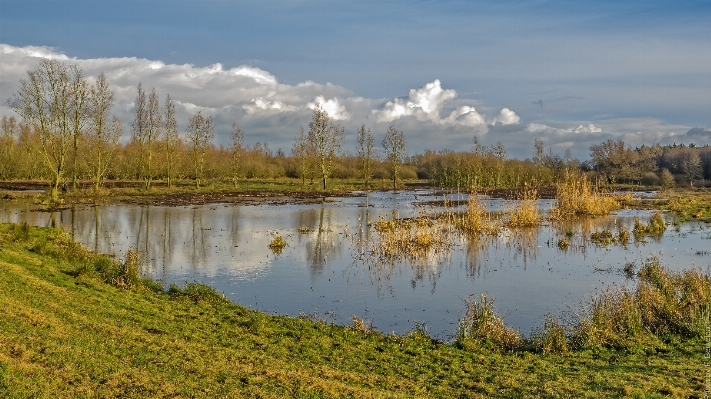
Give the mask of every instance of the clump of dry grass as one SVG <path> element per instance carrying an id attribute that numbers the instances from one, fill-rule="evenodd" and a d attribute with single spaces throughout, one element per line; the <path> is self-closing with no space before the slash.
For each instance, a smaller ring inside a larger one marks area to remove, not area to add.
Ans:
<path id="1" fill-rule="evenodd" d="M 564 324 L 557 318 L 551 314 L 547 314 L 544 321 L 544 325 L 542 329 L 534 332 L 530 340 L 533 348 L 545 354 L 554 353 L 564 353 L 568 351 L 568 343 L 567 330 Z"/>
<path id="2" fill-rule="evenodd" d="M 287 243 L 281 235 L 276 235 L 268 246 L 272 251 L 273 253 L 277 254 L 277 255 L 282 253 L 283 249 L 288 245 Z"/>
<path id="3" fill-rule="evenodd" d="M 529 189 L 523 191 L 515 202 L 510 203 L 508 211 L 508 220 L 504 223 L 506 227 L 517 228 L 534 227 L 539 225 L 541 218 L 538 202 L 539 199 L 537 190 L 533 189 Z"/>
<path id="4" fill-rule="evenodd" d="M 566 250 L 569 248 L 570 244 L 570 242 L 565 237 L 558 241 L 557 246 L 562 250 Z"/>
<path id="5" fill-rule="evenodd" d="M 602 230 L 593 232 L 590 237 L 591 241 L 599 246 L 606 246 L 610 245 L 619 244 L 626 246 L 629 242 L 629 231 L 624 228 L 620 228 L 617 233 L 618 234 L 614 234 L 609 230 Z"/>
<path id="6" fill-rule="evenodd" d="M 606 215 L 620 208 L 620 204 L 617 199 L 611 196 L 607 196 L 602 193 L 583 175 L 568 175 L 564 180 L 556 184 L 556 192 L 557 202 L 556 206 L 551 213 L 551 217 L 558 220 L 564 220 L 571 217 L 580 216 L 597 216 Z"/>
<path id="7" fill-rule="evenodd" d="M 666 224 L 663 216 L 660 211 L 655 211 L 649 220 L 649 224 L 645 224 L 639 220 L 638 217 L 635 221 L 635 226 L 633 231 L 636 238 L 640 238 L 646 236 L 662 236 L 666 229 Z"/>
<path id="8" fill-rule="evenodd" d="M 441 251 L 451 248 L 450 230 L 438 220 L 433 220 L 423 216 L 413 218 L 388 220 L 381 218 L 374 224 L 378 237 L 375 250 L 379 258 L 390 260 L 400 260 L 404 259 L 413 260 L 425 258 L 432 250 Z"/>
<path id="9" fill-rule="evenodd" d="M 631 290 L 624 287 L 612 286 L 592 297 L 591 302 L 583 307 L 572 338 L 576 346 L 587 347 L 599 345 L 621 347 L 644 339 L 645 334 L 651 333 L 655 335 L 678 334 L 685 336 L 699 336 L 705 333 L 705 322 L 708 310 L 711 306 L 711 286 L 708 275 L 704 274 L 698 269 L 692 269 L 681 272 L 674 272 L 662 266 L 658 258 L 650 258 L 637 274 L 639 280 L 635 289 Z"/>
<path id="10" fill-rule="evenodd" d="M 467 209 L 462 213 L 451 217 L 458 230 L 470 236 L 477 236 L 481 234 L 496 234 L 499 229 L 499 225 L 498 220 L 494 218 L 487 208 L 480 200 L 477 194 L 477 187 L 472 185 L 467 203 Z"/>
<path id="11" fill-rule="evenodd" d="M 140 270 L 140 260 L 138 252 L 133 248 L 129 248 L 126 253 L 123 262 L 119 264 L 115 274 L 109 278 L 109 282 L 114 286 L 125 289 L 129 289 L 137 287 L 141 285 Z"/>
<path id="12" fill-rule="evenodd" d="M 471 296 L 465 301 L 465 311 L 464 315 L 459 322 L 456 341 L 460 345 L 466 347 L 470 342 L 488 343 L 506 350 L 513 350 L 519 348 L 523 342 L 521 335 L 516 331 L 506 325 L 499 314 L 494 309 L 494 300 L 489 298 L 486 294 L 481 294 L 479 297 Z"/>

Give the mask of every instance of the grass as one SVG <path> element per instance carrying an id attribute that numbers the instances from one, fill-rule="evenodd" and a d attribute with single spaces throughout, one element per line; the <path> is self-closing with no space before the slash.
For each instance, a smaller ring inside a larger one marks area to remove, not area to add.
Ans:
<path id="1" fill-rule="evenodd" d="M 605 195 L 590 182 L 585 175 L 572 174 L 567 176 L 564 180 L 556 184 L 556 194 L 557 202 L 555 207 L 551 213 L 551 217 L 555 220 L 565 220 L 579 216 L 599 216 L 606 215 L 620 208 L 620 202 L 613 196 Z"/>
<path id="2" fill-rule="evenodd" d="M 590 237 L 591 242 L 592 242 L 599 246 L 606 246 L 618 244 L 625 246 L 629 244 L 630 237 L 629 230 L 621 227 L 615 235 L 612 231 L 606 229 L 593 232 Z"/>
<path id="3" fill-rule="evenodd" d="M 381 218 L 376 221 L 373 226 L 377 233 L 377 241 L 371 250 L 378 260 L 385 261 L 389 264 L 396 261 L 406 260 L 413 261 L 428 259 L 429 255 L 436 252 L 446 252 L 451 246 L 450 230 L 447 225 L 442 223 L 439 219 L 432 219 L 421 215 L 416 217 L 407 219 L 399 218 L 388 220 Z"/>
<path id="4" fill-rule="evenodd" d="M 711 192 L 707 189 L 699 189 L 697 190 L 688 190 L 672 191 L 665 193 L 669 198 L 668 202 L 659 204 L 660 209 L 672 211 L 677 214 L 680 222 L 692 220 L 698 220 L 707 222 L 711 222 Z"/>
<path id="5" fill-rule="evenodd" d="M 200 284 L 160 289 L 143 279 L 131 287 L 115 285 L 102 273 L 130 260 L 130 256 L 119 261 L 86 251 L 72 250 L 67 257 L 58 249 L 74 247 L 64 234 L 50 229 L 29 228 L 27 240 L 15 240 L 16 225 L 1 224 L 0 229 L 0 343 L 0 398 L 136 397 L 224 397 L 228 398 L 279 397 L 357 397 L 361 398 L 396 397 L 550 397 L 681 397 L 702 396 L 704 387 L 704 339 L 697 334 L 707 300 L 708 277 L 695 271 L 676 274 L 656 266 L 641 270 L 639 279 L 650 286 L 649 294 L 659 293 L 640 308 L 659 312 L 642 312 L 641 334 L 659 334 L 634 345 L 605 345 L 591 340 L 590 346 L 572 345 L 569 338 L 563 351 L 560 326 L 566 325 L 553 319 L 545 323 L 537 345 L 526 339 L 519 349 L 506 349 L 496 344 L 499 336 L 506 342 L 517 342 L 496 317 L 491 299 L 480 300 L 470 315 L 479 317 L 461 346 L 432 340 L 421 327 L 406 336 L 386 335 L 370 330 L 367 322 L 359 319 L 351 327 L 260 313 L 229 302 L 209 287 Z M 478 334 L 479 326 L 490 334 Z"/>
<path id="6" fill-rule="evenodd" d="M 636 238 L 639 239 L 645 236 L 649 236 L 658 237 L 662 236 L 666 229 L 666 224 L 663 216 L 660 211 L 655 211 L 650 218 L 648 224 L 642 223 L 638 217 L 635 221 L 635 226 L 633 232 Z"/>
<path id="7" fill-rule="evenodd" d="M 527 189 L 522 192 L 517 200 L 509 204 L 507 214 L 508 214 L 508 218 L 504 224 L 505 227 L 514 228 L 519 228 L 534 227 L 539 225 L 542 219 L 540 210 L 538 205 L 539 201 L 537 190 L 533 189 Z"/>

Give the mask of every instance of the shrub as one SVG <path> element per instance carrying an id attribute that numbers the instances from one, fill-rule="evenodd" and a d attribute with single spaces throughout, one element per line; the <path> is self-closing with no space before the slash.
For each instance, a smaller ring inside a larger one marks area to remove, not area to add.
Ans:
<path id="1" fill-rule="evenodd" d="M 595 189 L 585 175 L 567 175 L 565 179 L 556 184 L 556 191 L 557 203 L 551 214 L 552 218 L 560 220 L 580 215 L 595 216 L 606 215 L 620 208 L 619 202 L 613 197 L 603 195 L 599 190 Z"/>

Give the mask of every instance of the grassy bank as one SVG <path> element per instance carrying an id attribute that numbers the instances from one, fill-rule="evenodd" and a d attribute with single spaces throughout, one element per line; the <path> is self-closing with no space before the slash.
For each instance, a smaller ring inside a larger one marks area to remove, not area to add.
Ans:
<path id="1" fill-rule="evenodd" d="M 556 353 L 532 348 L 509 351 L 486 340 L 467 340 L 465 345 L 436 342 L 418 331 L 402 338 L 368 331 L 360 321 L 347 328 L 311 320 L 267 315 L 229 303 L 213 290 L 200 284 L 163 288 L 135 277 L 136 262 L 130 255 L 124 263 L 91 254 L 69 240 L 61 231 L 0 224 L 0 398 L 45 397 L 485 397 L 702 397 L 706 372 L 704 365 L 705 337 L 672 333 L 658 336 L 655 342 L 639 346 L 598 345 Z"/>

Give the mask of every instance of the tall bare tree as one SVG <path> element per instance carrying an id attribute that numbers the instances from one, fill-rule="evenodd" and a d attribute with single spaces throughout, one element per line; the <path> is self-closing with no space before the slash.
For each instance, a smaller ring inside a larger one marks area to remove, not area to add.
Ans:
<path id="1" fill-rule="evenodd" d="M 193 155 L 193 162 L 195 169 L 196 183 L 196 187 L 199 188 L 204 169 L 205 158 L 208 149 L 212 144 L 214 137 L 214 129 L 211 116 L 204 117 L 200 111 L 198 111 L 189 121 L 186 133 Z"/>
<path id="2" fill-rule="evenodd" d="M 327 189 L 327 180 L 331 173 L 333 168 L 333 163 L 344 139 L 344 128 L 336 124 L 320 104 L 316 104 L 313 115 L 312 120 L 309 124 L 309 128 L 308 138 L 315 151 L 318 165 L 323 184 L 323 189 Z"/>
<path id="3" fill-rule="evenodd" d="M 231 167 L 233 186 L 237 188 L 237 182 L 239 174 L 241 167 L 241 158 L 243 150 L 243 142 L 244 136 L 242 131 L 237 123 L 232 124 L 233 129 L 231 133 L 232 144 L 231 151 Z"/>
<path id="4" fill-rule="evenodd" d="M 153 142 L 159 137 L 162 126 L 162 116 L 159 102 L 159 98 L 154 88 L 153 88 L 149 96 L 148 107 L 148 121 L 146 138 L 147 158 L 147 165 L 146 188 L 150 188 L 152 179 L 154 174 L 152 167 L 153 155 Z"/>
<path id="5" fill-rule="evenodd" d="M 89 90 L 88 113 L 88 137 L 90 145 L 90 150 L 93 154 L 89 161 L 93 173 L 95 191 L 99 189 L 110 165 L 112 161 L 118 141 L 124 128 L 122 122 L 116 117 L 110 119 L 110 113 L 114 103 L 114 94 L 111 90 L 104 74 L 101 73 L 96 82 Z"/>
<path id="6" fill-rule="evenodd" d="M 314 155 L 313 147 L 309 139 L 308 134 L 301 127 L 294 143 L 293 144 L 291 154 L 297 162 L 298 174 L 302 180 L 302 189 L 305 185 L 305 181 L 308 175 L 313 176 L 311 172 Z"/>
<path id="7" fill-rule="evenodd" d="M 137 170 L 139 178 L 143 178 L 147 175 L 144 173 L 145 165 L 145 160 L 146 146 L 148 131 L 148 107 L 145 93 L 142 88 L 142 83 L 139 83 L 137 89 L 138 93 L 134 105 L 134 118 L 132 124 L 132 140 L 138 145 L 139 149 L 138 170 Z"/>
<path id="8" fill-rule="evenodd" d="M 14 111 L 21 115 L 24 121 L 34 127 L 39 139 L 39 151 L 46 165 L 50 169 L 52 177 L 50 188 L 51 199 L 55 202 L 59 200 L 58 191 L 67 166 L 67 158 L 72 147 L 73 121 L 77 120 L 71 114 L 78 109 L 73 102 L 77 91 L 85 90 L 85 82 L 76 75 L 84 76 L 80 67 L 70 67 L 56 60 L 42 59 L 34 70 L 29 70 L 27 79 L 21 79 L 19 91 L 13 94 L 10 104 Z M 84 116 L 79 114 L 80 119 Z"/>
<path id="9" fill-rule="evenodd" d="M 172 187 L 172 178 L 174 166 L 174 157 L 179 138 L 178 135 L 178 130 L 177 121 L 175 117 L 175 106 L 170 95 L 166 95 L 164 110 L 164 124 L 163 131 L 165 143 L 166 169 L 166 175 L 168 187 Z"/>
<path id="10" fill-rule="evenodd" d="M 369 182 L 373 174 L 373 162 L 377 155 L 377 151 L 374 147 L 374 139 L 370 128 L 367 128 L 363 125 L 357 129 L 357 154 L 360 162 L 363 175 L 364 183 L 366 190 L 369 186 Z"/>
<path id="11" fill-rule="evenodd" d="M 404 162 L 407 155 L 406 152 L 406 144 L 403 131 L 399 131 L 391 124 L 387 129 L 385 137 L 382 142 L 382 147 L 383 145 L 386 160 L 390 167 L 393 180 L 393 188 L 397 188 L 397 184 L 401 167 Z"/>
<path id="12" fill-rule="evenodd" d="M 73 64 L 68 66 L 71 81 L 70 84 L 72 88 L 70 95 L 70 118 L 72 133 L 72 187 L 76 189 L 79 173 L 77 162 L 79 158 L 79 145 L 80 137 L 87 121 L 87 115 L 86 108 L 89 91 L 89 87 L 85 80 L 83 70 L 78 66 Z"/>

